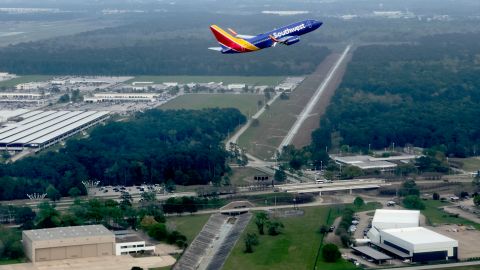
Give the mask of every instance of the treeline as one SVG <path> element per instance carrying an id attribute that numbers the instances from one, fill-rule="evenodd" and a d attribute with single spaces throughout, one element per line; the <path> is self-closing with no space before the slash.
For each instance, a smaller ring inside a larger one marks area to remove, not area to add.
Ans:
<path id="1" fill-rule="evenodd" d="M 422 38 L 416 45 L 396 45 L 386 46 L 374 45 L 361 47 L 356 50 L 340 89 L 336 93 L 321 122 L 320 128 L 313 133 L 313 147 L 319 150 L 337 148 L 343 145 L 348 145 L 358 150 L 375 149 L 382 149 L 386 147 L 411 145 L 439 150 L 448 155 L 462 157 L 477 154 L 480 147 L 480 94 L 479 43 L 480 33 L 440 35 Z"/>
<path id="2" fill-rule="evenodd" d="M 292 46 L 278 46 L 274 49 L 264 50 L 250 54 L 232 55 L 223 55 L 206 48 L 219 45 L 207 27 L 220 16 L 206 16 L 179 14 L 176 19 L 173 14 L 167 14 L 168 22 L 166 18 L 150 19 L 144 22 L 122 26 L 40 41 L 17 44 L 0 49 L 0 70 L 18 74 L 49 74 L 53 75 L 64 74 L 89 75 L 256 75 L 301 75 L 311 73 L 316 67 L 330 52 L 328 48 L 309 45 L 308 39 Z M 246 18 L 233 16 L 230 25 L 241 19 L 244 23 Z M 178 16 L 187 19 L 183 22 Z M 219 22 L 226 22 L 225 17 Z"/>
<path id="3" fill-rule="evenodd" d="M 73 186 L 84 191 L 81 181 L 91 179 L 100 180 L 103 185 L 139 185 L 143 183 L 172 183 L 184 185 L 219 183 L 227 169 L 226 162 L 227 154 L 221 142 L 227 134 L 247 120 L 237 109 L 207 109 L 205 110 L 186 110 L 170 111 L 152 110 L 138 114 L 131 120 L 124 122 L 111 122 L 93 130 L 89 137 L 85 139 L 68 141 L 66 147 L 56 152 L 49 152 L 33 157 L 26 158 L 11 164 L 0 164 L 0 200 L 23 199 L 28 194 L 36 192 L 43 193 L 48 185 L 53 185 L 64 197 Z"/>

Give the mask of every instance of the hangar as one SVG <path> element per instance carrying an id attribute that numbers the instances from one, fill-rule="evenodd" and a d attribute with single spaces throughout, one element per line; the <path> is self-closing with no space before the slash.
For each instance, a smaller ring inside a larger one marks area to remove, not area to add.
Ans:
<path id="1" fill-rule="evenodd" d="M 64 227 L 23 231 L 22 235 L 22 239 L 25 255 L 33 262 L 57 260 L 77 258 L 108 256 L 114 255 L 115 238 L 114 234 L 107 229 L 102 225 L 90 225 L 86 226 L 80 226 Z"/>
<path id="2" fill-rule="evenodd" d="M 372 244 L 384 252 L 400 259 L 408 259 L 414 262 L 422 262 L 448 260 L 456 260 L 458 257 L 458 241 L 445 236 L 420 226 L 419 221 L 420 215 L 420 211 L 416 210 L 397 210 L 377 209 L 372 222 L 372 228 L 368 231 L 367 236 L 370 240 Z"/>
<path id="3" fill-rule="evenodd" d="M 404 253 L 408 254 L 413 262 L 439 261 L 444 260 L 456 260 L 458 257 L 458 241 L 422 227 L 412 227 L 410 228 L 388 229 L 381 231 L 381 244 L 392 247 L 393 248 Z"/>

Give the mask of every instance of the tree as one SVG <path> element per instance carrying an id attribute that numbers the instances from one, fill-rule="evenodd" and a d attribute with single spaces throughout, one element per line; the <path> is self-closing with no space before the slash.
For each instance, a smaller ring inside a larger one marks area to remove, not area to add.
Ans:
<path id="1" fill-rule="evenodd" d="M 76 187 L 73 187 L 69 189 L 68 193 L 70 197 L 75 198 L 81 195 L 81 193 L 80 189 Z"/>
<path id="2" fill-rule="evenodd" d="M 43 202 L 38 205 L 39 212 L 38 210 L 37 216 L 35 220 L 36 226 L 38 228 L 51 228 L 58 227 L 60 226 L 62 222 L 60 213 L 48 202 Z"/>
<path id="3" fill-rule="evenodd" d="M 59 200 L 61 196 L 60 192 L 52 185 L 50 184 L 47 188 L 46 190 L 47 196 L 50 200 L 55 201 Z"/>
<path id="4" fill-rule="evenodd" d="M 324 235 L 328 233 L 329 232 L 329 228 L 325 225 L 322 225 L 319 230 L 320 234 Z"/>
<path id="5" fill-rule="evenodd" d="M 58 102 L 59 103 L 66 103 L 70 101 L 70 96 L 67 94 L 62 95 L 59 99 Z"/>
<path id="6" fill-rule="evenodd" d="M 134 266 L 130 269 L 133 270 L 143 270 L 143 268 L 142 267 Z"/>
<path id="7" fill-rule="evenodd" d="M 435 200 L 439 200 L 440 198 L 440 197 L 439 193 L 435 192 L 434 192 L 432 196 L 432 199 Z"/>
<path id="8" fill-rule="evenodd" d="M 133 199 L 129 192 L 123 192 L 120 197 L 120 207 L 123 211 L 124 210 L 128 207 L 131 207 L 132 205 Z"/>
<path id="9" fill-rule="evenodd" d="M 274 236 L 279 235 L 282 231 L 283 227 L 284 229 L 284 224 L 277 220 L 273 220 L 275 221 L 269 221 L 267 222 L 268 234 L 272 236 Z"/>
<path id="10" fill-rule="evenodd" d="M 353 203 L 356 208 L 360 208 L 365 205 L 365 203 L 363 199 L 364 198 L 362 198 L 359 196 L 355 198 Z"/>
<path id="11" fill-rule="evenodd" d="M 247 233 L 246 237 L 244 238 L 245 248 L 245 253 L 252 253 L 253 251 L 253 246 L 255 246 L 259 244 L 258 238 L 256 234 L 254 233 Z"/>
<path id="12" fill-rule="evenodd" d="M 269 219 L 269 218 L 266 212 L 260 212 L 255 215 L 255 223 L 257 227 L 259 234 L 262 235 L 264 234 L 264 228 Z"/>
<path id="13" fill-rule="evenodd" d="M 405 197 L 403 201 L 403 205 L 408 209 L 414 209 L 421 210 L 425 209 L 425 206 L 419 196 L 415 195 L 409 195 Z"/>
<path id="14" fill-rule="evenodd" d="M 162 241 L 166 239 L 168 235 L 168 232 L 165 224 L 163 223 L 158 223 L 151 225 L 148 229 L 148 235 L 153 238 L 159 241 Z"/>
<path id="15" fill-rule="evenodd" d="M 255 118 L 253 120 L 252 118 L 251 126 L 253 127 L 257 127 L 261 124 L 260 123 L 259 119 Z"/>
<path id="16" fill-rule="evenodd" d="M 478 195 L 474 197 L 473 201 L 476 206 L 480 206 L 480 195 Z"/>
<path id="17" fill-rule="evenodd" d="M 22 228 L 27 229 L 31 229 L 33 226 L 33 221 L 36 217 L 36 213 L 29 207 L 27 206 L 23 206 L 25 207 L 20 207 L 16 210 L 15 217 L 15 222 L 22 225 Z"/>
<path id="18" fill-rule="evenodd" d="M 323 259 L 327 262 L 336 262 L 341 256 L 338 246 L 334 245 L 336 244 L 329 243 L 325 245 L 324 245 L 322 249 L 322 253 Z"/>
<path id="19" fill-rule="evenodd" d="M 402 188 L 399 189 L 399 195 L 403 197 L 410 195 L 414 195 L 418 196 L 420 193 L 420 192 L 414 180 L 408 180 L 404 182 L 403 181 Z"/>
<path id="20" fill-rule="evenodd" d="M 284 182 L 287 178 L 287 176 L 283 168 L 279 168 L 281 169 L 276 169 L 275 172 L 274 177 L 275 181 L 282 182 Z"/>

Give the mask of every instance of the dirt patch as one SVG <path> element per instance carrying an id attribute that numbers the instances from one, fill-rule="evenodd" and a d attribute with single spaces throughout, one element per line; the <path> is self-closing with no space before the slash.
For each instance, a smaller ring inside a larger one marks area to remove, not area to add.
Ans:
<path id="1" fill-rule="evenodd" d="M 459 245 L 458 253 L 459 259 L 476 258 L 480 257 L 480 249 L 478 249 L 478 239 L 480 239 L 480 231 L 476 230 L 469 230 L 467 227 L 455 225 L 444 225 L 436 227 L 426 227 L 429 229 L 458 241 Z"/>
<path id="2" fill-rule="evenodd" d="M 320 119 L 325 112 L 336 90 L 339 86 L 345 73 L 349 61 L 351 60 L 352 54 L 348 54 L 345 60 L 338 69 L 335 75 L 331 80 L 313 110 L 311 115 L 304 121 L 300 128 L 300 130 L 295 136 L 292 141 L 292 143 L 295 147 L 300 148 L 309 145 L 311 141 L 311 133 L 320 127 Z M 340 54 L 332 54 L 326 59 L 325 63 L 320 66 L 315 73 L 308 77 L 308 87 L 317 89 L 324 79 L 335 62 L 340 56 Z M 306 82 L 304 85 L 307 86 Z"/>

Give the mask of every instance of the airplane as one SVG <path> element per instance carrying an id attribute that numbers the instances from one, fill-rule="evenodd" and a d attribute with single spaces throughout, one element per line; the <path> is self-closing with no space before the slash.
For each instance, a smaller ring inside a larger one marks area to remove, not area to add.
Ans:
<path id="1" fill-rule="evenodd" d="M 211 47 L 207 49 L 221 52 L 223 54 L 246 53 L 256 51 L 274 46 L 278 43 L 286 45 L 291 45 L 300 41 L 299 36 L 309 33 L 319 28 L 324 23 L 316 20 L 306 20 L 298 22 L 255 36 L 241 35 L 236 33 L 233 29 L 228 28 L 229 33 L 216 25 L 211 25 L 210 28 L 213 34 L 222 47 Z"/>

